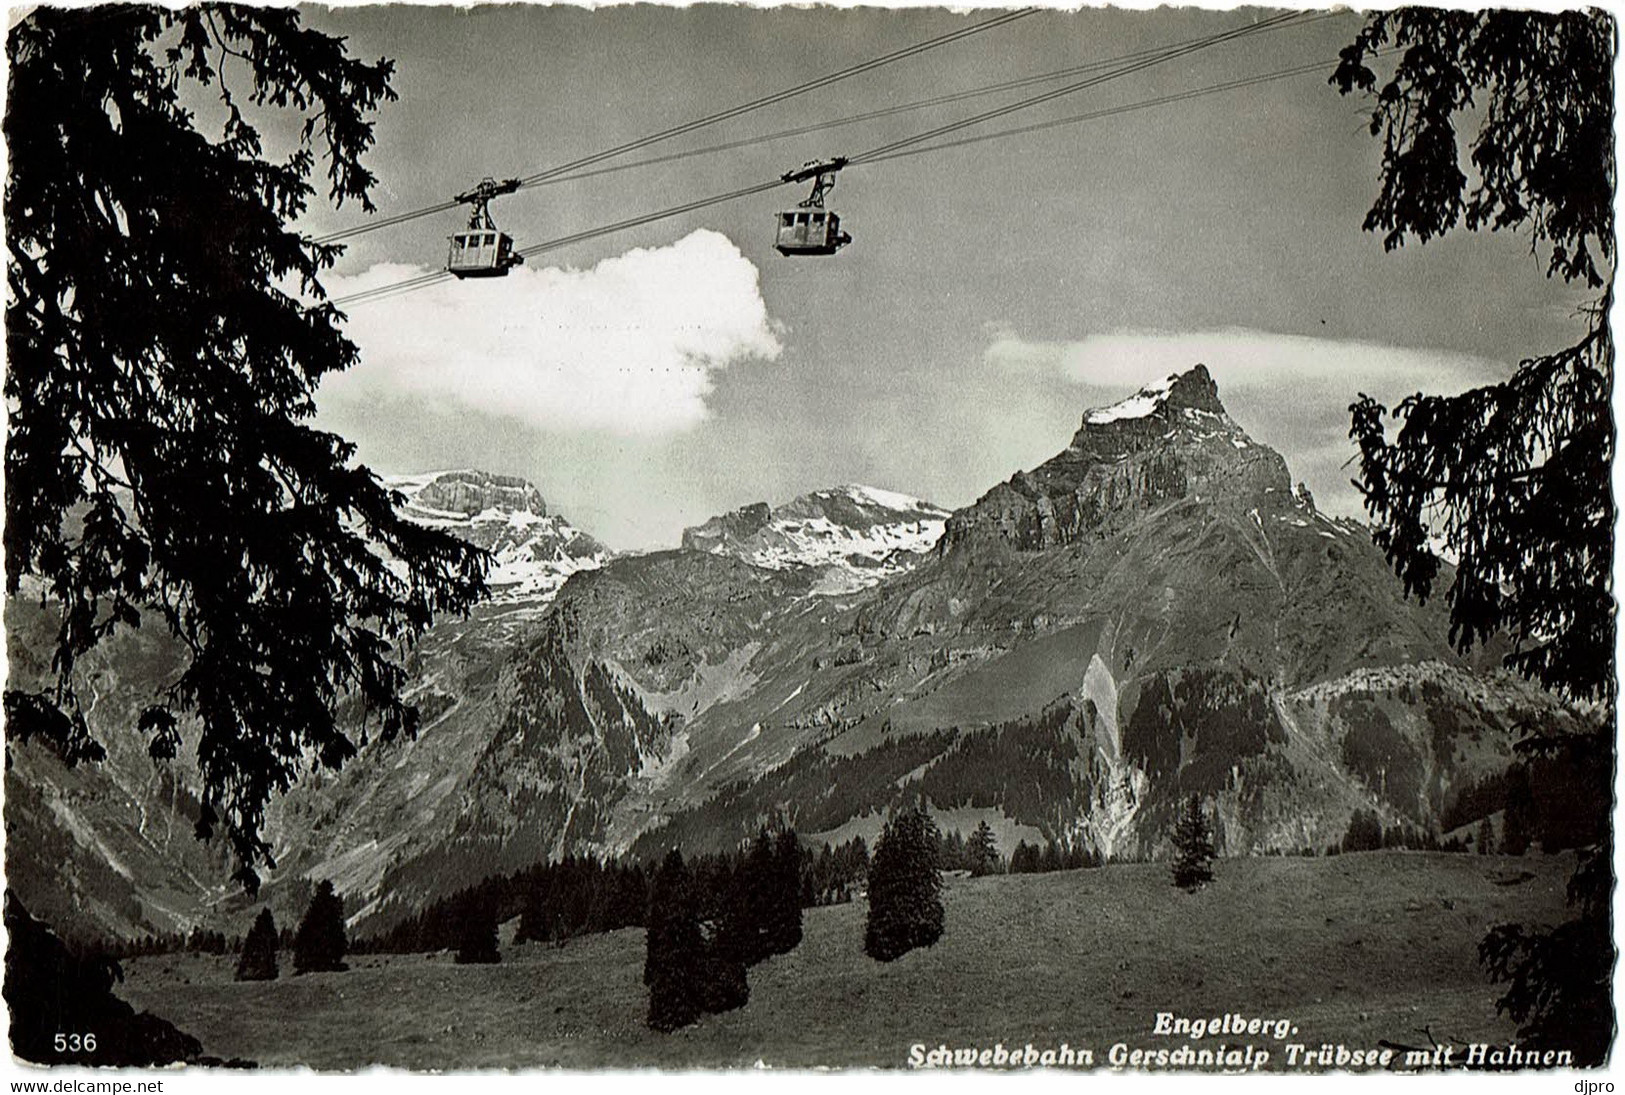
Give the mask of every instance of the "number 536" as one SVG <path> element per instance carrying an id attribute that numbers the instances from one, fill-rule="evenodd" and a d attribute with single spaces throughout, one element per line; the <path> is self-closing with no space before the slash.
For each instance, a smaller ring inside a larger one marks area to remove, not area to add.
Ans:
<path id="1" fill-rule="evenodd" d="M 56 1033 L 54 1040 L 54 1047 L 57 1052 L 62 1053 L 94 1052 L 97 1044 L 95 1033 L 73 1034 Z"/>

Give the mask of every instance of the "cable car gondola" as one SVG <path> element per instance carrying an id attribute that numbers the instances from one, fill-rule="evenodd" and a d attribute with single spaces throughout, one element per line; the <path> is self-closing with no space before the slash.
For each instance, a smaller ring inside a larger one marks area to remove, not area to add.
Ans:
<path id="1" fill-rule="evenodd" d="M 446 270 L 458 278 L 505 276 L 510 268 L 523 262 L 523 256 L 515 253 L 512 238 L 497 230 L 489 212 L 489 202 L 496 197 L 518 189 L 522 181 L 518 179 L 509 179 L 499 183 L 487 176 L 475 189 L 455 196 L 454 201 L 473 205 L 467 231 L 451 235 Z"/>
<path id="2" fill-rule="evenodd" d="M 810 161 L 801 168 L 781 175 L 781 179 L 788 183 L 813 180 L 813 188 L 809 197 L 794 210 L 778 213 L 775 247 L 783 256 L 826 256 L 835 254 L 839 248 L 851 242 L 851 236 L 841 230 L 838 213 L 824 210 L 824 195 L 835 186 L 836 173 L 849 162 L 845 157 L 836 157 L 828 161 Z"/>

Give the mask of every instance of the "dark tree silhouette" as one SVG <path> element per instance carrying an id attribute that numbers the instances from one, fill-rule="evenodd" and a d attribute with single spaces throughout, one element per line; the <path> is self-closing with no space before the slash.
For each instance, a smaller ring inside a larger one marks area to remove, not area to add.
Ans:
<path id="1" fill-rule="evenodd" d="M 698 921 L 688 872 L 680 851 L 671 850 L 654 876 L 647 919 L 646 956 L 643 979 L 650 992 L 647 1024 L 656 1031 L 669 1032 L 695 1022 L 702 1011 L 706 973 L 706 949 Z"/>
<path id="2" fill-rule="evenodd" d="M 1372 811 L 1357 807 L 1352 813 L 1348 827 L 1342 840 L 1341 850 L 1345 852 L 1367 851 L 1380 849 L 1384 843 L 1384 831 L 1379 817 Z"/>
<path id="3" fill-rule="evenodd" d="M 1431 541 L 1441 539 L 1458 563 L 1448 591 L 1452 640 L 1464 650 L 1504 629 L 1513 641 L 1507 664 L 1558 693 L 1602 704 L 1595 732 L 1559 737 L 1537 730 L 1522 745 L 1526 752 L 1558 753 L 1611 772 L 1615 759 L 1615 608 L 1611 592 L 1615 508 L 1611 491 L 1613 342 L 1608 325 L 1614 264 L 1614 65 L 1618 28 L 1608 11 L 1451 10 L 1411 7 L 1371 14 L 1330 80 L 1342 90 L 1375 93 L 1370 132 L 1384 140 L 1381 190 L 1364 223 L 1392 250 L 1411 236 L 1423 242 L 1455 228 L 1527 228 L 1533 250 L 1547 249 L 1546 273 L 1599 292 L 1581 339 L 1572 346 L 1523 361 L 1509 380 L 1451 397 L 1412 395 L 1393 411 L 1403 426 L 1391 442 L 1384 433 L 1384 407 L 1363 394 L 1353 406 L 1351 435 L 1359 445 L 1359 479 L 1375 536 L 1409 592 L 1428 597 L 1442 570 Z M 1481 944 L 1480 957 L 1509 989 L 1497 1004 L 1524 1025 L 1519 1038 L 1551 1048 L 1573 1048 L 1581 1065 L 1605 1061 L 1615 1028 L 1610 985 L 1615 956 L 1608 916 L 1613 883 L 1611 830 L 1582 852 L 1568 890 L 1579 918 L 1555 929 L 1496 928 Z M 1468 153 L 1477 178 L 1472 187 L 1458 163 L 1458 116 L 1478 127 Z M 1403 50 L 1389 77 L 1381 81 L 1368 63 L 1389 44 Z"/>
<path id="4" fill-rule="evenodd" d="M 1554 12 L 1402 8 L 1372 14 L 1331 79 L 1344 91 L 1376 92 L 1370 130 L 1384 141 L 1382 187 L 1365 223 L 1393 250 L 1411 236 L 1425 242 L 1464 222 L 1468 229 L 1526 227 L 1535 247 L 1549 247 L 1548 273 L 1602 292 L 1583 339 L 1565 350 L 1524 361 L 1510 380 L 1450 397 L 1413 395 L 1393 412 L 1405 425 L 1391 442 L 1384 433 L 1385 408 L 1365 395 L 1354 405 L 1351 435 L 1360 445 L 1360 486 L 1380 544 L 1409 591 L 1426 599 L 1441 571 L 1434 536 L 1459 560 L 1448 592 L 1454 641 L 1465 650 L 1505 628 L 1515 644 L 1507 663 L 1550 688 L 1579 698 L 1613 699 L 1614 609 L 1610 591 L 1614 510 L 1610 488 L 1613 345 L 1607 324 L 1613 261 L 1613 19 L 1601 10 Z M 1474 109 L 1480 125 L 1469 152 L 1478 180 L 1472 189 L 1458 165 L 1456 115 Z M 1392 74 L 1382 83 L 1367 62 L 1390 43 L 1404 48 Z"/>
<path id="5" fill-rule="evenodd" d="M 746 968 L 727 948 L 717 946 L 714 937 L 705 947 L 702 953 L 700 981 L 698 987 L 698 998 L 701 1011 L 708 1013 L 719 1013 L 745 1006 L 749 999 L 749 988 Z"/>
<path id="6" fill-rule="evenodd" d="M 475 894 L 465 903 L 461 937 L 453 960 L 457 964 L 492 964 L 500 962 L 498 938 L 497 908 L 494 901 L 485 894 Z"/>
<path id="7" fill-rule="evenodd" d="M 726 884 L 715 947 L 745 967 L 753 966 L 771 956 L 790 952 L 800 943 L 802 935 L 802 860 L 800 844 L 793 830 L 782 829 L 776 837 L 764 826 L 741 854 Z"/>
<path id="8" fill-rule="evenodd" d="M 771 954 L 787 954 L 799 945 L 803 937 L 801 878 L 801 847 L 794 830 L 784 829 L 774 840 L 768 912 L 768 935 Z"/>
<path id="9" fill-rule="evenodd" d="M 1610 862 L 1598 856 L 1582 858 L 1567 886 L 1568 902 L 1578 912 L 1574 919 L 1552 928 L 1505 924 L 1494 927 L 1479 945 L 1479 957 L 1494 979 L 1509 986 L 1497 1005 L 1520 1024 L 1519 1041 L 1530 1050 L 1570 1050 L 1577 1065 L 1591 1068 L 1608 1062 L 1615 1031 L 1611 974 L 1614 954 L 1610 907 L 1613 880 Z"/>
<path id="10" fill-rule="evenodd" d="M 1176 854 L 1172 869 L 1172 879 L 1175 886 L 1191 891 L 1213 881 L 1212 863 L 1216 854 L 1209 822 L 1199 797 L 1193 794 L 1188 799 L 1177 820 L 1173 836 Z"/>
<path id="11" fill-rule="evenodd" d="M 1041 854 L 1039 848 L 1035 845 L 1029 845 L 1023 840 L 1018 840 L 1017 846 L 1013 851 L 1010 859 L 1009 870 L 1011 874 L 1024 873 L 1038 873 L 1041 866 Z"/>
<path id="12" fill-rule="evenodd" d="M 275 980 L 278 976 L 277 955 L 277 935 L 272 912 L 267 908 L 262 909 L 243 942 L 235 977 L 239 981 Z"/>
<path id="13" fill-rule="evenodd" d="M 320 883 L 298 928 L 293 941 L 295 973 L 300 974 L 309 972 L 340 971 L 347 969 L 343 959 L 347 949 L 342 900 L 336 893 L 331 881 L 325 880 Z"/>
<path id="14" fill-rule="evenodd" d="M 999 860 L 995 835 L 985 820 L 978 824 L 967 844 L 966 854 L 972 876 L 981 876 L 996 872 Z"/>
<path id="15" fill-rule="evenodd" d="M 1503 818 L 1502 852 L 1509 855 L 1520 856 L 1526 853 L 1530 845 L 1533 807 L 1528 764 L 1524 762 L 1514 766 L 1509 775 L 1505 812 Z"/>
<path id="16" fill-rule="evenodd" d="M 774 935 L 775 905 L 774 887 L 777 871 L 777 862 L 773 839 L 764 826 L 741 854 L 728 882 L 718 944 L 745 967 L 757 964 L 776 952 Z"/>
<path id="17" fill-rule="evenodd" d="M 15 1055 L 35 1063 L 141 1067 L 200 1061 L 201 1044 L 166 1021 L 148 1013 L 139 1013 L 112 993 L 113 985 L 124 978 L 119 963 L 103 956 L 74 953 L 44 925 L 33 919 L 8 889 L 4 903 L 4 924 L 8 940 L 5 962 L 4 998 L 10 1014 L 10 1041 Z M 65 1038 L 59 1047 L 56 1036 Z"/>
<path id="18" fill-rule="evenodd" d="M 933 945 L 942 935 L 944 924 L 939 863 L 940 834 L 934 822 L 923 808 L 916 807 L 900 814 L 887 823 L 876 845 L 869 873 L 869 906 L 864 943 L 865 953 L 880 961 L 892 961 L 915 948 Z"/>
<path id="19" fill-rule="evenodd" d="M 57 615 L 50 680 L 4 692 L 7 736 L 45 741 L 70 763 L 103 756 L 77 700 L 75 664 L 116 629 L 159 618 L 184 649 L 185 669 L 153 695 L 135 727 L 156 757 L 176 754 L 181 711 L 198 715 L 197 759 L 204 786 L 203 835 L 222 821 L 239 863 L 236 877 L 252 892 L 269 848 L 260 835 L 267 798 L 297 779 L 305 758 L 334 769 L 357 751 L 334 717 L 339 697 L 358 691 L 386 740 L 416 728 L 396 654 L 441 612 L 464 612 L 483 591 L 486 554 L 448 534 L 406 522 L 377 476 L 353 462 L 354 446 L 308 425 L 318 382 L 358 359 L 317 279 L 340 252 L 287 229 L 315 192 L 309 176 L 322 160 L 329 200 L 370 206 L 372 177 L 360 160 L 373 141 L 370 114 L 391 92 L 392 63 L 351 59 L 341 39 L 303 28 L 294 9 L 214 4 L 172 9 L 134 4 L 35 8 L 9 31 L 10 85 L 4 127 L 10 166 L 5 202 L 7 258 L 6 590 L 40 597 Z M 280 163 L 265 158 L 257 125 L 282 113 L 302 120 L 295 152 Z M 215 100 L 223 128 L 214 141 L 198 130 L 194 103 Z M 396 573 L 369 545 L 382 546 L 404 569 Z"/>

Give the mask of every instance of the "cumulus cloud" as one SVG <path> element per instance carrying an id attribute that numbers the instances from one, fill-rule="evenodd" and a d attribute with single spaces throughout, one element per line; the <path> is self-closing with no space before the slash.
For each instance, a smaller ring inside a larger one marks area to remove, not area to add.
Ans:
<path id="1" fill-rule="evenodd" d="M 552 430 L 602 430 L 625 435 L 661 435 L 688 430 L 705 418 L 716 372 L 748 360 L 773 360 L 782 348 L 758 287 L 758 270 L 725 235 L 701 229 L 666 247 L 632 250 L 587 269 L 517 267 L 504 278 L 441 282 L 402 296 L 350 306 L 346 332 L 361 348 L 360 364 L 323 382 L 321 397 L 345 400 L 414 396 L 515 419 L 534 427 Z M 358 276 L 329 278 L 327 288 L 335 298 L 426 272 L 416 267 L 379 265 Z"/>

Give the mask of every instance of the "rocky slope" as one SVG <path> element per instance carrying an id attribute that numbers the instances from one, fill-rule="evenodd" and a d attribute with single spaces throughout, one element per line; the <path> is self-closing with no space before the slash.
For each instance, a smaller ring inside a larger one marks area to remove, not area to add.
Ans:
<path id="1" fill-rule="evenodd" d="M 298 922 L 314 875 L 339 879 L 350 894 L 376 886 L 392 855 L 415 839 L 432 842 L 446 838 L 464 809 L 453 776 L 471 770 L 485 746 L 494 683 L 511 645 L 572 574 L 602 566 L 610 551 L 548 508 L 538 489 L 523 479 L 465 470 L 387 478 L 410 519 L 453 531 L 494 553 L 490 599 L 467 620 L 443 620 L 408 657 L 416 673 L 412 693 L 430 730 L 386 757 L 377 747 L 344 773 L 311 772 L 294 793 L 272 802 L 270 832 L 280 869 L 269 873 L 265 895 L 280 923 Z M 69 769 L 41 746 L 9 746 L 5 811 L 9 879 L 36 913 L 55 923 L 81 922 L 86 930 L 122 935 L 186 929 L 217 918 L 226 931 L 240 931 L 230 917 L 245 904 L 229 881 L 228 852 L 218 841 L 203 845 L 194 838 L 200 782 L 187 750 L 171 761 L 155 762 L 130 729 L 154 684 L 179 675 L 181 654 L 159 623 L 122 631 L 83 661 L 90 723 L 109 752 L 106 762 Z M 54 624 L 47 613 L 23 597 L 6 604 L 10 687 L 43 687 L 50 677 L 43 658 Z"/>

